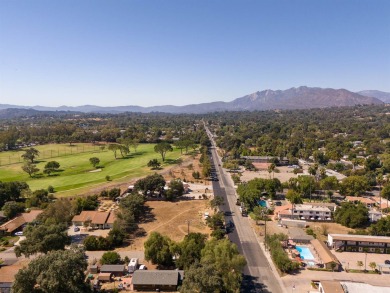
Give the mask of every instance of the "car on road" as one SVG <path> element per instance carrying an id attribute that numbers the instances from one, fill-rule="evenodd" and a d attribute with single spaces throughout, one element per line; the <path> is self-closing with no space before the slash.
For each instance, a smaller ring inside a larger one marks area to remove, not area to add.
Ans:
<path id="1" fill-rule="evenodd" d="M 17 236 L 23 236 L 23 231 L 18 231 L 17 233 L 16 231 L 14 235 Z"/>
<path id="2" fill-rule="evenodd" d="M 390 265 L 390 260 L 385 260 L 385 264 Z"/>

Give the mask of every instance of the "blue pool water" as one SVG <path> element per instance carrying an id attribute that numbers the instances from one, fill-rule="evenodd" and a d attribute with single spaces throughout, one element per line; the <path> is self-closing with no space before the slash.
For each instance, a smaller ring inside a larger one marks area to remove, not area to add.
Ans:
<path id="1" fill-rule="evenodd" d="M 301 258 L 305 260 L 310 259 L 314 259 L 314 257 L 311 252 L 309 248 L 305 246 L 296 246 L 296 248 L 300 254 Z"/>
<path id="2" fill-rule="evenodd" d="M 262 207 L 267 207 L 267 204 L 265 200 L 258 200 L 258 204 Z"/>

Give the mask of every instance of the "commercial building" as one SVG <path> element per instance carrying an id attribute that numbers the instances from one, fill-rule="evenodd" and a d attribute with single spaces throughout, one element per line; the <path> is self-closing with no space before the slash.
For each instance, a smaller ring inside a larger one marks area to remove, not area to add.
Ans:
<path id="1" fill-rule="evenodd" d="M 293 205 L 291 209 L 289 208 L 280 210 L 277 215 L 278 219 L 284 219 L 284 218 L 304 220 L 311 221 L 332 221 L 332 213 L 333 207 L 331 207 L 324 205 L 299 204 L 298 204 L 297 205 Z"/>
<path id="2" fill-rule="evenodd" d="M 328 246 L 332 248 L 337 251 L 337 250 L 353 252 L 383 253 L 390 254 L 390 237 L 380 236 L 357 235 L 351 234 L 328 234 Z"/>

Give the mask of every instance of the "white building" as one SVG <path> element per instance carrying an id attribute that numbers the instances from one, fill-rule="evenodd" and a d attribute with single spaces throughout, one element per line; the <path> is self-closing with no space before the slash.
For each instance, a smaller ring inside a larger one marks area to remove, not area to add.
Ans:
<path id="1" fill-rule="evenodd" d="M 293 207 L 291 215 L 294 218 L 302 220 L 309 220 L 328 221 L 332 220 L 332 212 L 330 208 L 326 206 L 321 206 L 306 204 L 298 204 Z"/>

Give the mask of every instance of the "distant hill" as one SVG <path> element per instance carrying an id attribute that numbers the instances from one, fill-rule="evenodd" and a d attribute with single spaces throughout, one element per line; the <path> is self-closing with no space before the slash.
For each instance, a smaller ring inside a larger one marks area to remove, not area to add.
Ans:
<path id="1" fill-rule="evenodd" d="M 376 90 L 366 90 L 358 92 L 358 94 L 369 97 L 373 97 L 378 99 L 386 103 L 390 103 L 390 93 L 386 92 L 384 92 Z"/>
<path id="2" fill-rule="evenodd" d="M 191 113 L 198 114 L 210 112 L 231 111 L 239 111 L 246 110 L 250 111 L 257 110 L 288 109 L 302 109 L 317 108 L 338 107 L 360 105 L 383 104 L 381 100 L 375 97 L 370 97 L 349 91 L 344 89 L 319 88 L 303 87 L 291 88 L 287 90 L 269 90 L 259 91 L 236 99 L 230 102 L 215 102 L 178 106 L 168 105 L 148 107 L 132 106 L 104 107 L 90 105 L 86 105 L 75 107 L 62 106 L 58 107 L 53 107 L 35 106 L 31 107 L 0 104 L 0 109 L 16 108 L 23 109 L 32 109 L 42 111 L 65 111 L 91 113 L 113 113 L 134 112 L 149 113 L 154 112 L 177 113 Z"/>

